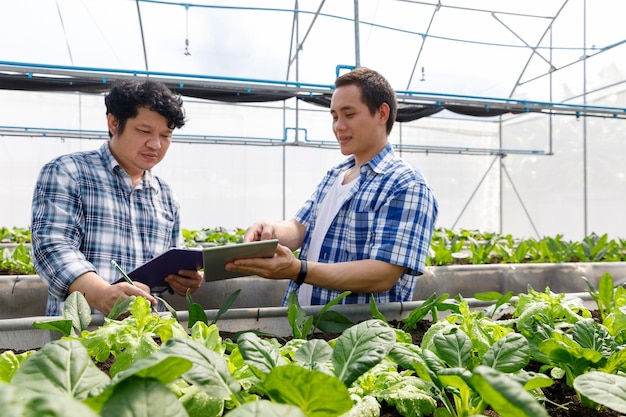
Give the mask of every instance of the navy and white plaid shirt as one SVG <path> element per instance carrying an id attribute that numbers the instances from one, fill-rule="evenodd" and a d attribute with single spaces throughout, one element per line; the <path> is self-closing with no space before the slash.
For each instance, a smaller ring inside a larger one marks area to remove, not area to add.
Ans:
<path id="1" fill-rule="evenodd" d="M 318 262 L 329 263 L 346 262 L 367 259 L 373 259 L 405 267 L 405 272 L 390 290 L 373 294 L 377 303 L 412 301 L 416 277 L 423 272 L 438 211 L 438 203 L 420 171 L 394 154 L 392 147 L 388 145 L 370 161 L 360 167 L 360 177 L 353 186 L 346 201 L 331 224 L 322 244 Z M 352 156 L 345 161 L 327 172 L 311 197 L 296 214 L 295 219 L 306 227 L 306 231 L 299 258 L 306 259 L 312 232 L 316 222 L 318 206 L 337 179 L 339 173 L 355 166 L 355 160 Z M 324 305 L 342 293 L 313 286 L 311 305 Z M 370 293 L 353 293 L 343 299 L 341 303 L 369 303 Z M 299 289 L 294 282 L 290 281 L 283 302 L 285 306 L 290 292 Z"/>
<path id="2" fill-rule="evenodd" d="M 58 157 L 45 165 L 39 175 L 33 197 L 31 230 L 34 264 L 38 274 L 48 285 L 49 291 L 46 315 L 62 315 L 62 301 L 66 298 L 69 286 L 78 276 L 93 270 L 110 283 L 119 279 L 120 275 L 110 261 L 114 260 L 126 271 L 130 271 L 170 248 L 184 246 L 180 223 L 180 206 L 171 188 L 164 182 L 149 171 L 145 172 L 142 180 L 132 189 L 130 177 L 110 153 L 108 141 L 97 150 L 74 153 Z"/>

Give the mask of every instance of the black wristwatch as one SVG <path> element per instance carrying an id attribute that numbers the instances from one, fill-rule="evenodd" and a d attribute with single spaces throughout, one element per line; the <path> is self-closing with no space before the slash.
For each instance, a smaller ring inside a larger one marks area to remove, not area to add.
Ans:
<path id="1" fill-rule="evenodd" d="M 303 284 L 306 278 L 308 270 L 307 265 L 307 261 L 303 259 L 301 259 L 301 264 L 300 271 L 298 275 L 296 280 L 296 284 L 300 286 L 301 285 Z"/>

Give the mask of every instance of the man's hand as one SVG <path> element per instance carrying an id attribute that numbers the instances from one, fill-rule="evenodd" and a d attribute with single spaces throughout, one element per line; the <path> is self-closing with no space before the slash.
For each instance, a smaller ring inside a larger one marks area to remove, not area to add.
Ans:
<path id="1" fill-rule="evenodd" d="M 296 259 L 291 250 L 287 247 L 279 244 L 273 258 L 261 258 L 239 259 L 225 265 L 225 270 L 243 273 L 247 275 L 256 275 L 264 278 L 281 279 L 295 279 L 299 273 L 300 267 L 300 261 Z"/>
<path id="2" fill-rule="evenodd" d="M 196 291 L 201 286 L 204 279 L 203 274 L 195 270 L 180 270 L 177 275 L 170 275 L 165 278 L 165 280 L 176 294 L 182 296 L 186 296 L 188 289 L 192 293 Z"/>
<path id="3" fill-rule="evenodd" d="M 112 285 L 107 282 L 94 272 L 87 272 L 73 281 L 69 288 L 68 293 L 78 291 L 82 293 L 90 306 L 107 316 L 110 312 L 118 299 L 124 300 L 130 296 L 141 296 L 146 298 L 153 305 L 157 305 L 157 301 L 150 293 L 150 288 L 143 283 L 137 282 L 134 286 L 129 283 L 123 282 Z"/>
<path id="4" fill-rule="evenodd" d="M 248 242 L 266 240 L 272 239 L 276 238 L 276 233 L 274 227 L 271 223 L 267 222 L 257 222 L 247 228 L 243 238 L 243 242 Z"/>

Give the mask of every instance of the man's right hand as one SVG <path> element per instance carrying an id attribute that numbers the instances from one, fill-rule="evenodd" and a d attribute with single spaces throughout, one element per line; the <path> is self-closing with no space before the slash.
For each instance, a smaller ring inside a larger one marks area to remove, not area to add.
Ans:
<path id="1" fill-rule="evenodd" d="M 243 242 L 248 242 L 266 240 L 272 239 L 276 238 L 275 231 L 273 224 L 268 222 L 257 222 L 247 228 L 243 238 Z"/>
<path id="2" fill-rule="evenodd" d="M 146 298 L 153 306 L 157 305 L 157 301 L 150 293 L 150 288 L 144 284 L 137 281 L 134 286 L 129 283 L 122 282 L 112 285 L 107 282 L 94 272 L 87 272 L 76 279 L 70 286 L 68 292 L 80 291 L 84 296 L 90 306 L 107 316 L 110 312 L 118 299 L 124 300 L 130 296 L 141 296 Z"/>

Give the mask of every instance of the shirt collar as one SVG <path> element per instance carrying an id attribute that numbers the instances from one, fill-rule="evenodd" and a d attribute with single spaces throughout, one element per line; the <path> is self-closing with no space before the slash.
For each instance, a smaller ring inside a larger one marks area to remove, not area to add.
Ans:
<path id="1" fill-rule="evenodd" d="M 383 149 L 369 161 L 362 165 L 365 166 L 369 166 L 372 171 L 379 174 L 384 172 L 392 162 L 395 157 L 395 152 L 394 154 L 393 148 L 390 143 L 387 143 Z M 355 158 L 353 154 L 337 167 L 341 170 L 355 166 Z"/>
<path id="2" fill-rule="evenodd" d="M 387 143 L 383 149 L 369 161 L 367 163 L 373 171 L 379 174 L 383 173 L 388 167 L 392 162 L 395 156 L 393 149 L 391 144 Z"/>

